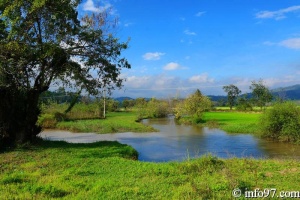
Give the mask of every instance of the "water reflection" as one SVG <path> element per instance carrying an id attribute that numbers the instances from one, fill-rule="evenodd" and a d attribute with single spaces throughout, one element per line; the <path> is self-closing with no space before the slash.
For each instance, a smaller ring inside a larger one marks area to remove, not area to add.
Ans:
<path id="1" fill-rule="evenodd" d="M 189 158 L 198 157 L 204 154 L 211 153 L 219 157 L 225 158 L 232 157 L 243 157 L 266 158 L 270 157 L 283 158 L 300 158 L 300 146 L 263 140 L 262 140 L 251 135 L 243 134 L 236 134 L 232 135 L 218 129 L 210 129 L 205 127 L 181 125 L 176 124 L 172 118 L 167 118 L 165 119 L 148 119 L 143 121 L 144 124 L 152 126 L 161 131 L 154 133 L 123 133 L 113 134 L 75 133 L 77 134 L 63 131 L 46 131 L 40 134 L 42 136 L 54 140 L 63 140 L 71 142 L 91 142 L 104 140 L 117 141 L 133 146 L 139 153 L 139 160 L 144 161 L 152 161 L 159 162 L 177 160 L 183 160 Z"/>

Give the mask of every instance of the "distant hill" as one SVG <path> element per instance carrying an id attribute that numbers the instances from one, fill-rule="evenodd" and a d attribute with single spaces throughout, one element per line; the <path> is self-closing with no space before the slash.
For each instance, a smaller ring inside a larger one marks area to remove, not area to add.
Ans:
<path id="1" fill-rule="evenodd" d="M 114 100 L 121 102 L 122 102 L 127 99 L 128 100 L 133 100 L 133 98 L 129 97 L 117 97 L 119 98 L 114 98 Z"/>
<path id="2" fill-rule="evenodd" d="M 274 89 L 271 90 L 271 91 L 274 96 L 274 97 L 278 97 L 282 98 L 286 100 L 300 100 L 300 84 L 295 85 L 286 87 L 282 87 Z M 227 96 L 225 95 L 208 95 L 211 101 L 217 102 L 222 101 L 227 101 Z M 113 98 L 117 101 L 122 102 L 126 99 L 131 100 L 135 98 L 127 97 L 119 97 L 117 98 Z M 252 94 L 251 93 L 247 93 L 247 98 L 251 98 Z M 146 100 L 150 100 L 152 98 L 146 98 Z M 245 95 L 244 93 L 243 95 Z"/>
<path id="3" fill-rule="evenodd" d="M 217 101 L 215 102 L 222 100 L 227 100 L 227 96 L 217 95 L 219 96 L 213 95 L 208 95 L 207 98 L 208 96 L 211 101 Z"/>
<path id="4" fill-rule="evenodd" d="M 284 99 L 291 100 L 300 100 L 300 84 L 295 85 L 286 87 L 278 88 L 272 90 L 273 95 Z"/>

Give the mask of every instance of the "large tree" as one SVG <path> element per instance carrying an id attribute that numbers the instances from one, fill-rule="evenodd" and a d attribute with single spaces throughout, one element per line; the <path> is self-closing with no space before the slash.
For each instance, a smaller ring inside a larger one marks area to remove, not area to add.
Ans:
<path id="1" fill-rule="evenodd" d="M 112 34 L 111 29 L 114 25 L 108 12 L 90 13 L 79 19 L 77 8 L 81 1 L 77 0 L 1 0 L 0 5 L 0 100 L 0 142 L 21 143 L 32 141 L 41 130 L 36 124 L 40 111 L 38 106 L 39 96 L 54 83 L 62 84 L 84 90 L 92 94 L 97 94 L 99 88 L 105 87 L 109 92 L 116 87 L 121 87 L 123 79 L 119 76 L 122 68 L 130 68 L 129 64 L 125 58 L 121 57 L 121 51 L 127 48 L 127 42 L 121 42 Z"/>
<path id="2" fill-rule="evenodd" d="M 261 78 L 258 82 L 254 81 L 252 81 L 250 88 L 252 91 L 252 98 L 255 104 L 261 108 L 261 109 L 267 105 L 265 104 L 269 102 L 272 100 L 273 96 L 272 94 L 266 85 L 264 84 L 262 79 Z"/>
<path id="3" fill-rule="evenodd" d="M 223 90 L 227 93 L 228 105 L 230 106 L 230 110 L 232 110 L 232 107 L 235 105 L 237 97 L 240 95 L 241 91 L 238 87 L 232 84 L 231 85 L 225 86 L 223 86 Z"/>

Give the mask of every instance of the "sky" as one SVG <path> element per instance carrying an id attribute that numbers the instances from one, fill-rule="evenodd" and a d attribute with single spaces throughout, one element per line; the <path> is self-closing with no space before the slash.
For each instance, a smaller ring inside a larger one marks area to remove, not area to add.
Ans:
<path id="1" fill-rule="evenodd" d="M 300 0 L 183 0 L 107 0 L 103 1 L 95 0 L 84 0 L 78 8 L 80 14 L 92 12 L 100 12 L 104 9 L 110 9 L 110 14 L 118 18 L 119 22 L 115 37 L 120 38 L 120 41 L 126 41 L 130 37 L 129 46 L 122 54 L 131 63 L 131 69 L 122 70 L 121 77 L 126 79 L 123 89 L 113 91 L 113 97 L 128 96 L 133 98 L 142 97 L 156 98 L 185 97 L 199 88 L 204 95 L 225 95 L 222 86 L 232 84 L 238 86 L 243 93 L 249 92 L 251 81 L 262 79 L 270 89 L 300 84 Z"/>

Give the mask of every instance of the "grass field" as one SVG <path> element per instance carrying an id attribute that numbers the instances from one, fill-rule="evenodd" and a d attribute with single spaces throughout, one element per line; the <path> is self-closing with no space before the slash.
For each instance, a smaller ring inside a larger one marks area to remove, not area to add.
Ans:
<path id="1" fill-rule="evenodd" d="M 256 134 L 259 132 L 257 124 L 258 124 L 259 118 L 261 115 L 261 113 L 257 113 L 237 112 L 206 112 L 203 117 L 204 123 L 205 124 L 209 126 L 211 125 L 216 126 L 221 129 L 229 133 L 252 133 Z"/>
<path id="2" fill-rule="evenodd" d="M 122 145 L 116 142 L 101 142 L 90 144 L 70 144 L 63 142 L 53 142 L 45 141 L 28 149 L 19 149 L 2 153 L 0 155 L 0 199 L 52 199 L 56 198 L 67 199 L 232 199 L 232 190 L 239 187 L 242 191 L 268 188 L 275 188 L 279 191 L 292 191 L 299 190 L 300 175 L 300 162 L 293 160 L 261 160 L 232 158 L 227 160 L 219 159 L 209 155 L 198 159 L 181 162 L 156 163 L 142 162 L 132 160 L 137 154 L 135 150 L 126 145 Z"/>
<path id="3" fill-rule="evenodd" d="M 129 132 L 152 132 L 156 131 L 153 127 L 147 126 L 141 123 L 137 122 L 136 121 L 136 114 L 133 112 L 112 112 L 107 114 L 106 119 L 98 119 L 84 120 L 66 121 L 58 122 L 56 126 L 56 128 L 60 129 L 73 131 L 76 132 L 92 132 L 104 134 L 106 133 Z"/>

